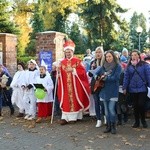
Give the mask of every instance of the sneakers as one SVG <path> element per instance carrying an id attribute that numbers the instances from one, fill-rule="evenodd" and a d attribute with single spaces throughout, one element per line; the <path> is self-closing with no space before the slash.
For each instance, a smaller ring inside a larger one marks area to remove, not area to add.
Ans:
<path id="1" fill-rule="evenodd" d="M 34 120 L 35 118 L 35 117 L 31 115 L 26 119 L 29 120 Z"/>
<path id="2" fill-rule="evenodd" d="M 24 118 L 26 120 L 31 116 L 27 114 Z"/>
<path id="3" fill-rule="evenodd" d="M 34 120 L 36 118 L 33 116 L 28 114 L 29 115 L 27 115 L 23 118 L 26 120 Z"/>
<path id="4" fill-rule="evenodd" d="M 97 120 L 97 123 L 95 127 L 101 127 L 102 123 L 101 120 Z"/>

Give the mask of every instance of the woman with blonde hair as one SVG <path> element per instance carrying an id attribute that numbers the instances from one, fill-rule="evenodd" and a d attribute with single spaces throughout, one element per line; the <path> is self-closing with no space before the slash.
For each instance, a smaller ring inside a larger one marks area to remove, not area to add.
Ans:
<path id="1" fill-rule="evenodd" d="M 100 127 L 102 123 L 101 120 L 101 116 L 102 112 L 104 116 L 104 108 L 102 103 L 100 102 L 99 97 L 99 91 L 94 92 L 93 90 L 93 86 L 92 85 L 95 79 L 93 78 L 95 77 L 92 77 L 91 82 L 91 89 L 92 95 L 94 99 L 95 105 L 95 109 L 97 122 L 96 127 Z M 91 63 L 90 68 L 91 70 L 95 70 L 97 67 L 102 66 L 102 65 L 104 61 L 104 52 L 103 47 L 100 46 L 96 48 L 95 51 L 95 58 Z M 93 76 L 93 75 L 89 73 L 89 76 Z"/>

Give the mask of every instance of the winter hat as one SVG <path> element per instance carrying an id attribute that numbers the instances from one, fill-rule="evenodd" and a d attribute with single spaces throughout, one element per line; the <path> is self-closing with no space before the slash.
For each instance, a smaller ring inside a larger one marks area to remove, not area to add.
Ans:
<path id="1" fill-rule="evenodd" d="M 122 51 L 122 53 L 125 52 L 129 53 L 128 52 L 128 50 L 124 47 Z"/>

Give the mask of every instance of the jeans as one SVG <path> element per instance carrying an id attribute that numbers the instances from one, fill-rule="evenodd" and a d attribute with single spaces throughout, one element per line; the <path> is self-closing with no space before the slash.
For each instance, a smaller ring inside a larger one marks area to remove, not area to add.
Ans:
<path id="1" fill-rule="evenodd" d="M 95 93 L 94 95 L 93 93 L 93 96 L 95 104 L 95 108 L 96 116 L 97 120 L 101 120 L 101 115 L 104 115 L 104 106 L 102 102 L 100 101 L 99 97 L 99 93 Z"/>
<path id="2" fill-rule="evenodd" d="M 115 110 L 116 106 L 116 101 L 106 100 L 104 102 L 103 100 L 105 112 L 106 118 L 108 124 L 113 123 L 117 122 L 116 121 L 116 108 Z"/>

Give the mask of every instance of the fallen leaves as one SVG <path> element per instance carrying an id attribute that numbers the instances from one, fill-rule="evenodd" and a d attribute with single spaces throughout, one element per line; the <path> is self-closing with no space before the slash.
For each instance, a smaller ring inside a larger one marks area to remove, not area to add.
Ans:
<path id="1" fill-rule="evenodd" d="M 85 146 L 85 148 L 84 146 L 85 150 L 95 150 L 90 146 Z"/>
<path id="2" fill-rule="evenodd" d="M 15 139 L 15 137 L 10 133 L 5 133 L 3 136 L 3 138 L 8 139 Z"/>
<path id="3" fill-rule="evenodd" d="M 53 144 L 47 144 L 43 147 L 46 149 L 51 149 L 52 145 Z"/>
<path id="4" fill-rule="evenodd" d="M 142 139 L 145 139 L 146 137 L 146 135 L 140 135 L 141 140 Z"/>
<path id="5" fill-rule="evenodd" d="M 88 142 L 93 143 L 95 142 L 91 140 L 87 140 L 89 141 Z"/>
<path id="6" fill-rule="evenodd" d="M 104 134 L 100 135 L 97 135 L 97 137 L 101 139 L 108 138 L 108 135 Z"/>
<path id="7" fill-rule="evenodd" d="M 0 121 L 4 120 L 3 119 L 2 115 L 1 117 L 0 115 Z"/>
<path id="8" fill-rule="evenodd" d="M 129 142 L 126 142 L 123 144 L 131 146 L 134 145 Z"/>

